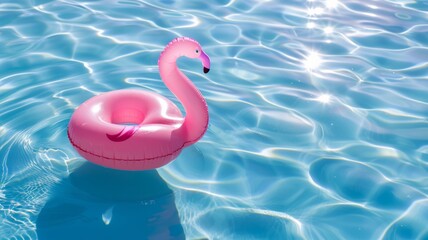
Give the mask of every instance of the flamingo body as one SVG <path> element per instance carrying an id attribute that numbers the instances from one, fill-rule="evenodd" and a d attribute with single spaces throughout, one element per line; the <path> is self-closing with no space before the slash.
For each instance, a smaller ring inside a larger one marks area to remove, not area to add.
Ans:
<path id="1" fill-rule="evenodd" d="M 81 156 L 90 161 L 106 167 L 125 170 L 143 170 L 157 168 L 169 163 L 179 155 L 182 149 L 198 141 L 206 131 L 208 126 L 208 109 L 205 101 L 201 94 L 185 75 L 177 67 L 175 62 L 178 57 L 186 55 L 186 51 L 193 51 L 198 48 L 201 55 L 204 54 L 196 41 L 186 38 L 174 39 L 165 49 L 159 60 L 159 66 L 161 78 L 184 106 L 187 117 L 183 117 L 179 109 L 168 99 L 156 93 L 132 89 L 112 91 L 98 95 L 88 100 L 78 107 L 71 117 L 68 129 L 68 136 L 71 143 Z M 204 69 L 209 69 L 209 57 L 207 63 L 203 61 Z"/>

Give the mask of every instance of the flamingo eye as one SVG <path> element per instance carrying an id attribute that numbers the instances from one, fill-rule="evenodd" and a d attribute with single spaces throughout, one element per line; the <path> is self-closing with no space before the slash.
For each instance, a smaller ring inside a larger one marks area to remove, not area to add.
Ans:
<path id="1" fill-rule="evenodd" d="M 199 53 L 199 51 L 200 50 L 196 49 L 196 53 Z"/>

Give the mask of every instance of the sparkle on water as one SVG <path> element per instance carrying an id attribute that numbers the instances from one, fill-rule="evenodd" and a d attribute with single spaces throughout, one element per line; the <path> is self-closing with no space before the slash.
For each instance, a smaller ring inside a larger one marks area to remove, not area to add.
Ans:
<path id="1" fill-rule="evenodd" d="M 333 9 L 338 7 L 339 3 L 339 1 L 337 0 L 325 0 L 326 7 L 330 9 Z"/>
<path id="2" fill-rule="evenodd" d="M 330 103 L 331 99 L 331 96 L 328 94 L 324 94 L 320 95 L 317 99 L 316 97 L 316 100 L 322 103 L 326 104 Z"/>
<path id="3" fill-rule="evenodd" d="M 334 28 L 330 26 L 328 26 L 324 28 L 324 33 L 328 35 L 334 32 Z"/>
<path id="4" fill-rule="evenodd" d="M 316 27 L 316 23 L 314 22 L 308 22 L 307 24 L 307 28 L 311 29 Z"/>
<path id="5" fill-rule="evenodd" d="M 321 64 L 322 61 L 321 58 L 317 52 L 310 52 L 306 58 L 304 62 L 304 66 L 309 70 L 314 70 L 318 68 Z"/>

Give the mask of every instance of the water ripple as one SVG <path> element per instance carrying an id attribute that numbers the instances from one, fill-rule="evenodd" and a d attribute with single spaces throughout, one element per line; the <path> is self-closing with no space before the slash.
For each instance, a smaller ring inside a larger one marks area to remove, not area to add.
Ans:
<path id="1" fill-rule="evenodd" d="M 176 208 L 187 239 L 277 239 L 281 238 L 306 239 L 424 239 L 428 237 L 426 227 L 428 187 L 428 88 L 427 1 L 370 1 L 344 0 L 269 1 L 220 0 L 207 2 L 164 0 L 156 2 L 120 0 L 103 1 L 3 0 L 0 7 L 0 142 L 0 238 L 17 239 L 37 239 L 37 219 L 53 196 L 61 196 L 72 202 L 71 206 L 94 206 L 91 201 L 62 193 L 65 181 L 84 160 L 71 147 L 66 136 L 67 124 L 74 109 L 87 99 L 103 92 L 125 88 L 138 88 L 159 93 L 180 104 L 159 79 L 157 60 L 162 48 L 174 37 L 187 36 L 197 39 L 211 58 L 212 66 L 209 74 L 203 75 L 200 65 L 189 59 L 180 59 L 178 65 L 206 97 L 210 112 L 210 124 L 206 135 L 195 145 L 185 150 L 176 161 L 158 170 L 162 177 L 174 191 Z M 114 223 L 119 214 L 110 202 L 97 219 L 104 225 Z"/>

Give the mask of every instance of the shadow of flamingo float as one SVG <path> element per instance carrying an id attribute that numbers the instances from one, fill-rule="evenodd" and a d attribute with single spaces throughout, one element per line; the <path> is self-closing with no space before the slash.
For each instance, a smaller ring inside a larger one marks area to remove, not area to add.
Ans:
<path id="1" fill-rule="evenodd" d="M 170 100 L 156 93 L 138 90 L 118 90 L 98 95 L 88 100 L 78 107 L 72 116 L 68 128 L 68 136 L 71 143 L 81 156 L 94 163 L 111 168 L 125 170 L 143 170 L 161 167 L 175 159 L 180 153 L 182 149 L 195 143 L 203 136 L 207 129 L 209 120 L 207 104 L 199 91 L 193 84 L 177 67 L 176 60 L 182 56 L 190 58 L 199 58 L 202 63 L 204 73 L 208 73 L 210 66 L 210 59 L 195 40 L 185 37 L 180 37 L 170 42 L 161 54 L 158 63 L 161 78 L 166 85 L 175 95 L 183 105 L 186 113 L 185 119 L 178 108 Z"/>

